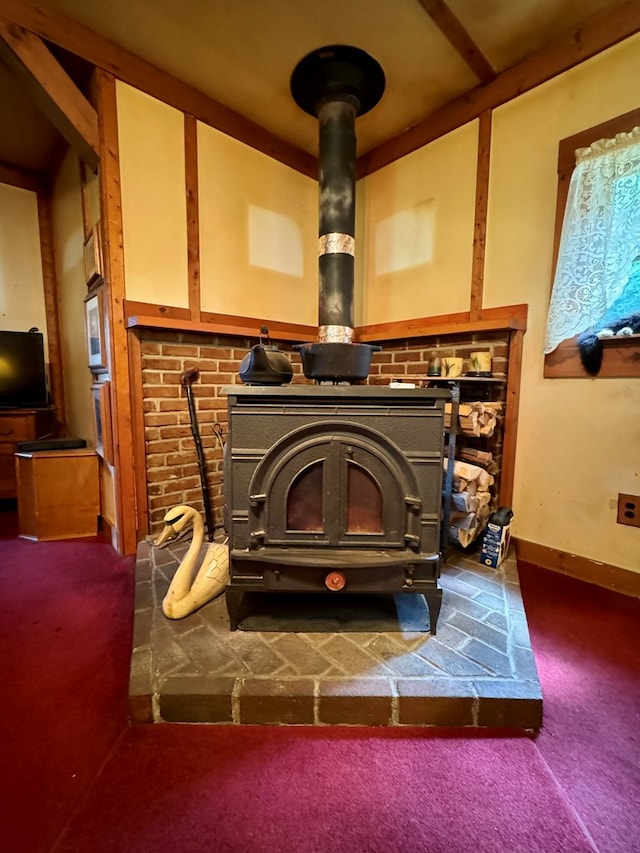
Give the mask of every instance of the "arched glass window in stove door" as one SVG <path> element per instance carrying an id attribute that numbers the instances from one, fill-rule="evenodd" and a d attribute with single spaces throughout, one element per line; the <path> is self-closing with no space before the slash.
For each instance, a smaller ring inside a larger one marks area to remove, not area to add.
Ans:
<path id="1" fill-rule="evenodd" d="M 382 492 L 376 480 L 362 467 L 349 461 L 347 468 L 347 533 L 384 533 Z"/>
<path id="2" fill-rule="evenodd" d="M 323 501 L 323 461 L 318 461 L 303 469 L 294 479 L 288 491 L 286 509 L 286 527 L 289 532 L 313 532 L 320 533 L 324 532 Z"/>

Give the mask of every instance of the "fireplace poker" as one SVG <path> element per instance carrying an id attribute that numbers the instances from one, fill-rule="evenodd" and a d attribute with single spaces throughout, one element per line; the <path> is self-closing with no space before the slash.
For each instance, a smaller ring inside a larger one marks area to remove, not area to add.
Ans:
<path id="1" fill-rule="evenodd" d="M 214 527 L 206 477 L 206 472 L 203 448 L 197 418 L 193 396 L 192 385 L 199 377 L 199 372 L 197 368 L 190 368 L 181 374 L 181 384 L 185 388 L 190 418 L 191 431 L 195 442 L 202 491 L 208 541 L 213 541 L 214 535 Z"/>

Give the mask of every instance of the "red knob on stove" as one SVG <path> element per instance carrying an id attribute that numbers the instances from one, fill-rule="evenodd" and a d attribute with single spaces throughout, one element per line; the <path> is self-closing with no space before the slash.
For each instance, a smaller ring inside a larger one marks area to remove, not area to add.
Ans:
<path id="1" fill-rule="evenodd" d="M 328 574 L 325 578 L 325 584 L 328 589 L 334 591 L 342 590 L 346 584 L 346 579 L 343 573 L 335 571 Z"/>

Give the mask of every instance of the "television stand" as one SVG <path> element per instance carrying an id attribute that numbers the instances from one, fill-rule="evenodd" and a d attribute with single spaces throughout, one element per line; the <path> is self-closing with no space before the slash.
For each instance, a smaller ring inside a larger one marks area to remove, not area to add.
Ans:
<path id="1" fill-rule="evenodd" d="M 19 442 L 34 440 L 40 436 L 54 432 L 54 407 L 46 408 L 24 408 L 0 409 L 0 500 L 17 498 L 17 487 L 15 461 L 14 456 L 17 451 Z"/>

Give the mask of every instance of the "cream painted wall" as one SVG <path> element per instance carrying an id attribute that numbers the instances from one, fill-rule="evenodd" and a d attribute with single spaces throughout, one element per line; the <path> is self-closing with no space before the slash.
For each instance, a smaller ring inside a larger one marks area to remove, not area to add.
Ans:
<path id="1" fill-rule="evenodd" d="M 44 335 L 46 357 L 47 337 L 42 267 L 36 193 L 0 183 L 0 328 L 13 331 L 27 331 L 32 327 L 37 327 Z"/>
<path id="2" fill-rule="evenodd" d="M 556 172 L 558 140 L 638 107 L 638 93 L 629 82 L 640 76 L 640 36 L 636 36 L 495 111 L 493 129 L 484 298 L 484 307 L 525 302 L 529 304 L 529 325 L 524 340 L 523 368 L 514 495 L 514 533 L 523 539 L 640 572 L 640 530 L 616 524 L 617 493 L 640 494 L 640 384 L 637 379 L 544 380 L 543 375 L 543 333 L 550 290 L 557 177 Z"/>
<path id="3" fill-rule="evenodd" d="M 66 420 L 70 436 L 85 438 L 90 446 L 95 446 L 95 431 L 92 412 L 93 402 L 91 387 L 94 378 L 88 369 L 85 327 L 85 298 L 87 294 L 83 256 L 84 232 L 82 214 L 82 194 L 79 164 L 76 156 L 69 150 L 54 181 L 52 200 L 52 222 L 58 291 L 62 362 L 65 393 Z M 115 488 L 113 473 L 108 465 L 100 459 L 101 513 L 114 528 L 116 523 L 115 510 Z"/>
<path id="4" fill-rule="evenodd" d="M 198 123 L 198 142 L 201 285 L 201 306 L 204 311 L 315 325 L 317 324 L 318 302 L 317 270 L 318 194 L 316 182 L 208 126 Z"/>
<path id="5" fill-rule="evenodd" d="M 357 273 L 356 324 L 363 325 L 445 314 L 469 310 L 473 243 L 478 122 L 474 121 L 378 171 L 359 182 L 357 200 Z"/>
<path id="6" fill-rule="evenodd" d="M 52 221 L 58 290 L 62 362 L 65 394 L 66 421 L 71 435 L 86 439 L 89 444 L 93 445 L 94 431 L 92 416 L 91 375 L 89 371 L 85 330 L 85 307 L 84 300 L 87 294 L 83 257 L 83 226 L 80 175 L 77 157 L 69 150 L 54 183 L 52 198 Z"/>
<path id="7" fill-rule="evenodd" d="M 127 299 L 178 307 L 188 307 L 188 282 L 184 134 L 184 118 L 181 112 L 117 80 L 117 100 L 126 290 Z"/>

